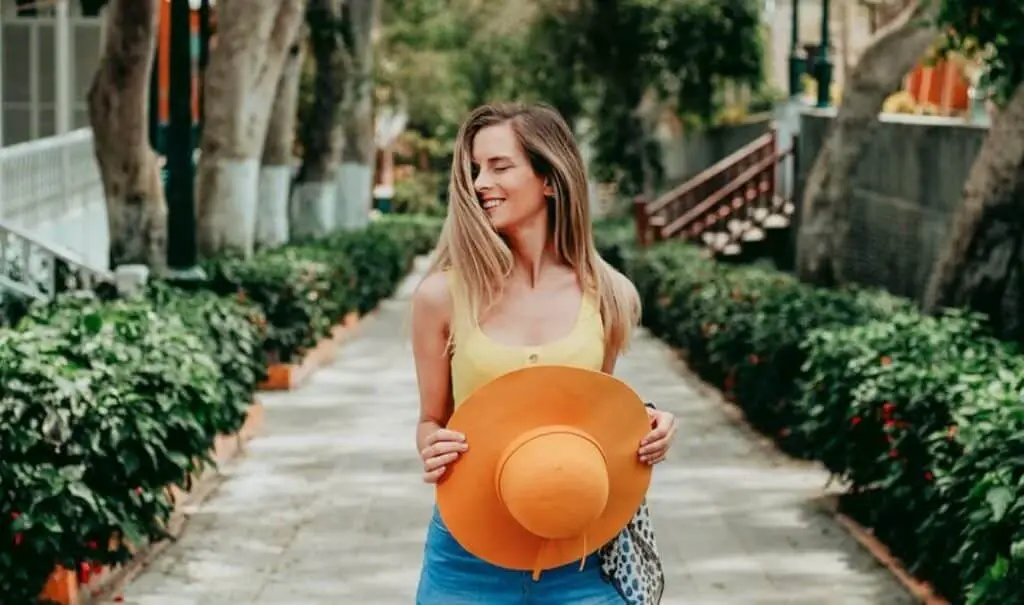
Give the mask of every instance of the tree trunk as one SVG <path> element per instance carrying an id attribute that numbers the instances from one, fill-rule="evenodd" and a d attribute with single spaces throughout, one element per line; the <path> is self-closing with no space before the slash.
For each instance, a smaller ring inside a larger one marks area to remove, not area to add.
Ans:
<path id="1" fill-rule="evenodd" d="M 114 0 L 107 8 L 107 33 L 101 58 L 87 95 L 90 120 L 94 135 L 94 149 L 104 188 L 108 220 L 111 268 L 126 264 L 144 264 L 158 272 L 166 266 L 167 209 L 156 156 L 149 144 L 148 121 L 150 76 L 153 62 L 158 14 L 155 3 L 132 0 Z"/>
<path id="2" fill-rule="evenodd" d="M 1024 212 L 1024 85 L 1019 85 L 1005 108 L 995 116 L 988 134 L 976 158 L 964 187 L 963 200 L 949 227 L 945 246 L 936 261 L 924 299 L 924 309 L 931 314 L 944 307 L 966 307 L 989 316 L 994 330 L 1004 338 L 1019 340 L 1024 339 Z"/>
<path id="3" fill-rule="evenodd" d="M 299 88 L 305 56 L 305 27 L 299 29 L 291 46 L 279 81 L 267 131 L 260 174 L 259 197 L 256 220 L 256 247 L 271 247 L 281 245 L 288 241 L 289 232 L 288 205 L 293 165 L 293 151 L 297 118 Z"/>
<path id="4" fill-rule="evenodd" d="M 923 57 L 929 46 L 938 40 L 940 33 L 934 21 L 938 8 L 938 2 L 920 1 L 910 6 L 878 33 L 872 44 L 866 49 L 848 79 L 842 101 L 825 142 L 809 173 L 802 202 L 797 255 L 797 271 L 802 280 L 824 286 L 831 286 L 844 282 L 843 260 L 849 228 L 850 181 L 854 176 L 869 142 L 879 127 L 878 115 L 887 97 L 898 88 L 902 79 Z"/>
<path id="5" fill-rule="evenodd" d="M 346 80 L 346 95 L 342 123 L 343 139 L 336 211 L 336 225 L 345 228 L 357 228 L 367 224 L 372 204 L 372 194 L 375 160 L 373 86 L 372 76 L 373 62 L 371 35 L 376 22 L 377 9 L 375 0 L 347 0 L 345 8 L 348 38 L 353 61 Z"/>
<path id="6" fill-rule="evenodd" d="M 341 104 L 344 98 L 345 75 L 351 70 L 351 60 L 342 34 L 343 0 L 310 0 L 307 17 L 313 55 L 315 60 L 315 95 L 312 107 L 301 128 L 303 158 L 290 203 L 290 234 L 292 239 L 320 236 L 332 230 L 335 224 L 337 170 L 340 159 L 341 133 L 339 124 Z"/>
<path id="7" fill-rule="evenodd" d="M 205 79 L 205 121 L 196 178 L 197 190 L 197 239 L 199 254 L 205 258 L 232 250 L 247 256 L 253 252 L 258 194 L 259 169 L 271 110 L 289 49 L 302 22 L 306 0 L 221 0 L 217 3 L 218 21 L 217 44 L 211 51 Z"/>

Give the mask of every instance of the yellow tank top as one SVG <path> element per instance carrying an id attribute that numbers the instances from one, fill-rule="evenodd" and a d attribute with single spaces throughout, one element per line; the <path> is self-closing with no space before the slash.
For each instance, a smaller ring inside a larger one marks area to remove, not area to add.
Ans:
<path id="1" fill-rule="evenodd" d="M 454 403 L 456 408 L 475 390 L 500 375 L 531 365 L 559 365 L 579 367 L 599 371 L 603 365 L 604 353 L 604 329 L 598 305 L 593 295 L 585 293 L 574 326 L 568 335 L 553 341 L 537 346 L 523 347 L 504 345 L 489 338 L 479 327 L 469 322 L 458 320 L 466 317 L 459 308 L 454 308 L 452 323 L 454 351 L 451 360 L 451 377 Z M 452 272 L 448 271 L 450 286 L 453 279 Z"/>

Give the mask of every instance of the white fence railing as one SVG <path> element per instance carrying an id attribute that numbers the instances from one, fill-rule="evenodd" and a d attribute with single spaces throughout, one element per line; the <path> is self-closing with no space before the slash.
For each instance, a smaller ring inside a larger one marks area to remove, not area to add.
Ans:
<path id="1" fill-rule="evenodd" d="M 49 137 L 0 149 L 0 221 L 39 239 L 42 243 L 60 247 L 84 264 L 100 269 L 108 269 L 109 238 L 104 193 L 93 149 L 92 131 L 84 127 L 61 136 Z"/>

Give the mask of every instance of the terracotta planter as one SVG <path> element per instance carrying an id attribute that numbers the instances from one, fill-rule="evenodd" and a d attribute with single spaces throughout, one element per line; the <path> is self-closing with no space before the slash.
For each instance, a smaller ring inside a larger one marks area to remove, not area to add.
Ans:
<path id="1" fill-rule="evenodd" d="M 80 583 L 76 572 L 62 567 L 55 569 L 48 580 L 41 594 L 41 598 L 63 605 L 80 605 L 87 594 L 94 594 L 105 590 L 122 576 L 121 569 L 108 566 L 93 570 L 91 577 L 87 583 Z M 264 409 L 262 403 L 256 400 L 247 412 L 246 421 L 237 433 L 217 436 L 210 456 L 220 465 L 227 463 L 241 451 L 244 444 L 262 431 L 264 422 Z M 180 510 L 188 494 L 176 486 L 168 486 L 167 491 L 168 497 L 174 499 L 176 510 Z M 117 538 L 113 538 L 109 546 L 111 550 L 115 549 L 121 544 Z M 202 476 L 192 476 L 193 484 L 202 480 Z M 136 556 L 141 553 L 135 552 Z"/>
<path id="2" fill-rule="evenodd" d="M 361 319 L 357 312 L 349 312 L 331 329 L 332 337 L 324 339 L 297 364 L 271 364 L 268 368 L 268 378 L 258 386 L 262 390 L 288 390 L 296 388 L 315 370 L 333 361 L 338 347 L 351 336 Z M 62 605 L 81 605 L 85 593 L 94 594 L 105 591 L 113 584 L 124 581 L 124 577 L 132 573 L 122 569 L 105 567 L 93 573 L 88 584 L 80 585 L 75 571 L 62 568 L 55 569 L 44 588 L 41 597 Z M 237 434 L 217 436 L 210 456 L 219 464 L 224 464 L 237 455 L 245 443 L 261 432 L 264 420 L 264 408 L 257 399 L 249 410 L 244 424 Z M 189 494 L 174 485 L 167 487 L 167 494 L 175 503 L 175 510 L 178 511 Z M 144 548 L 134 554 L 137 559 L 148 549 Z M 197 484 L 203 477 L 193 477 L 193 482 Z"/>
<path id="3" fill-rule="evenodd" d="M 59 566 L 49 577 L 41 595 L 41 600 L 47 600 L 55 602 L 61 605 L 78 605 L 80 601 L 78 581 L 75 572 Z"/>
<path id="4" fill-rule="evenodd" d="M 355 312 L 349 312 L 340 322 L 331 329 L 332 337 L 321 340 L 313 349 L 306 353 L 300 363 L 271 363 L 267 369 L 268 378 L 259 385 L 259 389 L 269 391 L 291 390 L 297 388 L 317 369 L 332 362 L 335 357 L 338 346 L 347 339 L 351 332 L 359 323 L 359 315 Z"/>

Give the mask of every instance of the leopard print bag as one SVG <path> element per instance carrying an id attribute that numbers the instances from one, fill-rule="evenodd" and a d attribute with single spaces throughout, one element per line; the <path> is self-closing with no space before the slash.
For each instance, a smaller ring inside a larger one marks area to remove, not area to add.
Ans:
<path id="1" fill-rule="evenodd" d="M 645 500 L 626 527 L 611 541 L 599 550 L 602 577 L 613 584 L 627 605 L 658 605 L 661 601 L 664 589 L 664 569 L 655 539 L 655 534 L 646 501 Z"/>

